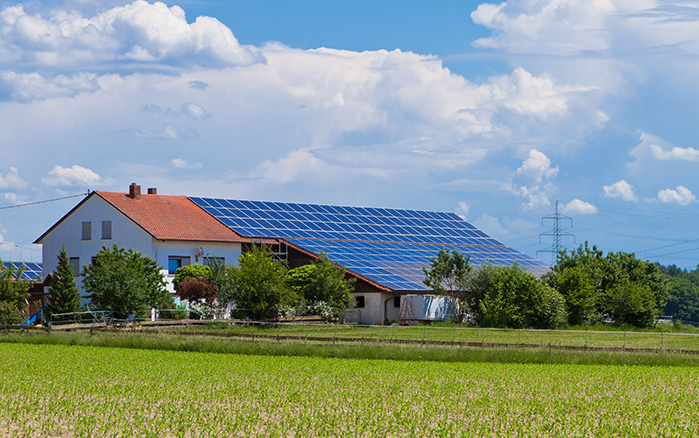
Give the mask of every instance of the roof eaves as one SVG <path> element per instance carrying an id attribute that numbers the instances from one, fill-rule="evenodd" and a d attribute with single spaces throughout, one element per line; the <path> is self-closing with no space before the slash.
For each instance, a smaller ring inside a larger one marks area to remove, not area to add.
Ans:
<path id="1" fill-rule="evenodd" d="M 41 244 L 44 237 L 52 231 L 61 223 L 75 211 L 85 203 L 85 202 L 98 192 L 93 191 L 88 195 L 52 226 L 38 238 L 32 244 Z"/>

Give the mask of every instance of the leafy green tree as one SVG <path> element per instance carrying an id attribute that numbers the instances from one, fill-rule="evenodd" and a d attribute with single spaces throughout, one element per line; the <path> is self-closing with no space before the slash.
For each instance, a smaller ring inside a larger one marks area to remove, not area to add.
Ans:
<path id="1" fill-rule="evenodd" d="M 320 254 L 319 258 L 311 264 L 289 270 L 287 274 L 287 285 L 310 303 L 323 302 L 335 310 L 333 316 L 338 316 L 340 311 L 348 308 L 351 303 L 351 293 L 354 289 L 355 278 L 347 279 L 345 273 L 345 268 L 331 261 L 326 254 Z"/>
<path id="2" fill-rule="evenodd" d="M 211 274 L 211 269 L 209 266 L 198 264 L 193 264 L 191 265 L 183 266 L 178 268 L 175 273 L 175 276 L 173 280 L 173 285 L 175 290 L 179 292 L 180 285 L 185 281 L 189 279 L 207 280 Z"/>
<path id="3" fill-rule="evenodd" d="M 479 303 L 479 324 L 487 326 L 517 328 L 554 328 L 566 322 L 567 318 L 565 307 L 565 300 L 562 295 L 552 288 L 539 281 L 533 273 L 523 270 L 516 262 L 509 266 L 497 266 L 491 265 L 486 268 L 485 275 L 480 280 L 481 286 L 485 286 L 484 295 Z"/>
<path id="4" fill-rule="evenodd" d="M 646 285 L 636 282 L 625 280 L 618 283 L 612 287 L 601 292 L 596 298 L 598 308 L 604 309 L 606 314 L 614 320 L 616 324 L 621 325 L 626 324 L 638 327 L 652 327 L 655 323 L 656 318 L 658 314 L 657 309 L 657 305 L 651 289 Z"/>
<path id="5" fill-rule="evenodd" d="M 57 256 L 58 260 L 58 264 L 52 276 L 52 285 L 49 293 L 51 298 L 51 302 L 49 306 L 49 311 L 54 314 L 71 313 L 80 311 L 81 307 L 80 299 L 74 273 L 68 256 L 65 250 L 65 245 Z"/>
<path id="6" fill-rule="evenodd" d="M 586 323 L 595 319 L 597 315 L 597 311 L 595 306 L 594 293 L 595 290 L 587 273 L 579 267 L 575 266 L 565 270 L 561 273 L 552 273 L 544 277 L 547 284 L 560 292 L 564 297 L 568 313 L 568 323 L 571 325 L 581 325 Z"/>
<path id="7" fill-rule="evenodd" d="M 5 325 L 15 325 L 21 323 L 21 315 L 15 304 L 10 302 L 4 301 L 0 301 L 0 324 Z"/>
<path id="8" fill-rule="evenodd" d="M 29 296 L 27 292 L 30 287 L 30 282 L 20 279 L 25 269 L 23 265 L 16 268 L 11 264 L 6 268 L 0 259 L 0 302 L 4 302 L 9 303 L 15 307 L 20 313 L 26 309 L 26 301 Z"/>
<path id="9" fill-rule="evenodd" d="M 590 320 L 589 316 L 594 312 L 613 318 L 616 323 L 640 324 L 643 328 L 654 322 L 655 317 L 647 318 L 647 311 L 657 316 L 664 307 L 668 298 L 668 286 L 666 277 L 657 264 L 638 259 L 633 253 L 611 252 L 606 255 L 595 246 L 591 247 L 586 243 L 572 252 L 564 251 L 558 254 L 557 262 L 552 268 L 552 272 L 545 277 L 549 285 L 559 288 L 563 287 L 562 293 L 567 297 L 568 309 L 576 322 L 582 319 Z M 628 315 L 620 314 L 617 297 L 639 301 L 626 303 L 630 310 Z M 595 311 L 591 312 L 588 305 L 594 303 Z M 594 289 L 589 292 L 589 285 Z M 651 301 L 647 300 L 649 294 Z"/>
<path id="10" fill-rule="evenodd" d="M 455 250 L 451 252 L 442 247 L 438 253 L 437 257 L 430 258 L 430 267 L 423 267 L 425 278 L 423 282 L 426 286 L 430 287 L 434 292 L 448 297 L 451 303 L 455 318 L 455 322 L 461 323 L 466 315 L 475 304 L 474 300 L 475 296 L 471 292 L 469 285 L 470 275 L 473 269 L 469 263 L 470 257 Z"/>
<path id="11" fill-rule="evenodd" d="M 664 310 L 665 315 L 669 315 L 676 319 L 688 321 L 699 321 L 699 286 L 688 278 L 688 276 L 674 276 L 669 279 L 669 298 Z"/>
<path id="12" fill-rule="evenodd" d="M 97 254 L 95 262 L 90 265 L 84 265 L 83 272 L 83 287 L 87 293 L 86 297 L 91 298 L 93 307 L 100 310 L 113 311 L 116 317 L 123 318 L 134 312 L 144 311 L 150 308 L 169 309 L 174 308 L 174 300 L 167 290 L 164 278 L 158 263 L 149 257 L 131 249 L 119 248 L 116 244 L 111 248 L 103 246 L 101 251 Z"/>
<path id="13" fill-rule="evenodd" d="M 228 276 L 232 286 L 229 298 L 233 300 L 239 308 L 247 309 L 252 319 L 264 319 L 275 318 L 283 307 L 297 305 L 300 297 L 286 285 L 287 265 L 275 260 L 272 251 L 266 246 L 261 248 L 255 245 L 251 245 L 250 250 L 240 255 L 237 266 L 229 268 Z"/>

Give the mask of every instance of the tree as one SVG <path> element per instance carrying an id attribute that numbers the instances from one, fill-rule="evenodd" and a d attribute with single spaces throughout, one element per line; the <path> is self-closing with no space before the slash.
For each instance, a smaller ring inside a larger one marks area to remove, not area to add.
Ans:
<path id="1" fill-rule="evenodd" d="M 564 298 L 568 313 L 568 324 L 573 325 L 580 325 L 596 319 L 597 311 L 595 306 L 594 293 L 595 290 L 589 277 L 580 267 L 574 266 L 565 270 L 561 273 L 553 273 L 547 276 L 545 280 L 547 284 L 560 292 Z"/>
<path id="2" fill-rule="evenodd" d="M 192 303 L 203 303 L 211 306 L 217 301 L 218 295 L 218 291 L 216 287 L 210 283 L 209 278 L 212 274 L 212 269 L 208 266 L 195 264 L 181 267 L 177 269 L 173 284 L 180 298 L 187 300 Z"/>
<path id="3" fill-rule="evenodd" d="M 516 262 L 509 266 L 496 266 L 492 265 L 486 268 L 487 278 L 481 278 L 481 286 L 485 286 L 484 295 L 479 303 L 479 323 L 486 326 L 516 328 L 554 328 L 566 322 L 567 316 L 565 308 L 565 300 L 562 295 L 552 288 L 539 281 L 533 273 L 523 270 Z"/>
<path id="4" fill-rule="evenodd" d="M 589 321 L 595 318 L 588 318 L 595 312 L 613 319 L 618 324 L 627 323 L 644 327 L 654 324 L 655 318 L 666 305 L 668 297 L 668 282 L 659 265 L 638 259 L 633 253 L 617 252 L 610 252 L 606 255 L 595 246 L 590 247 L 586 241 L 585 244 L 570 252 L 565 250 L 560 252 L 551 273 L 545 276 L 547 283 L 553 287 L 562 288 L 561 292 L 567 297 L 568 310 L 575 320 L 581 318 Z M 624 300 L 635 300 L 626 302 L 628 314 L 622 312 L 620 306 Z M 590 304 L 594 304 L 594 311 L 589 308 Z"/>
<path id="5" fill-rule="evenodd" d="M 274 256 L 271 250 L 266 246 L 260 247 L 252 244 L 250 250 L 242 254 L 238 261 L 238 266 L 230 267 L 228 275 L 232 284 L 230 297 L 239 308 L 247 309 L 252 319 L 267 319 L 277 317 L 281 307 L 298 305 L 299 299 L 298 295 L 286 285 L 287 266 L 282 262 L 274 260 Z"/>
<path id="6" fill-rule="evenodd" d="M 22 274 L 25 268 L 21 266 L 16 269 L 12 263 L 7 267 L 0 261 L 0 302 L 8 303 L 2 307 L 8 315 L 15 315 L 15 312 L 11 310 L 12 306 L 20 316 L 22 311 L 26 310 L 26 301 L 29 296 L 27 292 L 30 287 L 29 282 L 21 279 Z"/>
<path id="7" fill-rule="evenodd" d="M 81 309 L 80 299 L 74 273 L 68 256 L 65 250 L 65 245 L 57 256 L 58 260 L 58 264 L 53 274 L 52 286 L 49 293 L 51 298 L 51 302 L 49 308 L 50 312 L 56 314 L 77 312 Z"/>
<path id="8" fill-rule="evenodd" d="M 686 277 L 680 277 L 678 276 L 669 278 L 669 298 L 664 310 L 664 315 L 669 315 L 676 319 L 687 321 L 699 321 L 699 286 Z"/>
<path id="9" fill-rule="evenodd" d="M 654 326 L 657 315 L 657 304 L 649 286 L 640 283 L 625 280 L 612 287 L 601 292 L 596 298 L 598 308 L 604 309 L 606 314 L 613 319 L 616 324 L 621 325 L 626 324 L 644 328 L 650 327 Z"/>
<path id="10" fill-rule="evenodd" d="M 287 274 L 287 285 L 305 299 L 309 304 L 323 302 L 335 310 L 333 316 L 338 316 L 340 311 L 348 308 L 351 303 L 351 293 L 354 289 L 355 278 L 347 279 L 345 273 L 345 268 L 331 261 L 326 254 L 321 253 L 318 259 L 311 264 L 289 270 Z"/>
<path id="11" fill-rule="evenodd" d="M 83 287 L 87 293 L 86 297 L 92 299 L 92 305 L 100 310 L 112 311 L 116 317 L 123 318 L 134 312 L 144 311 L 150 308 L 169 309 L 174 308 L 174 300 L 166 288 L 165 281 L 159 265 L 151 258 L 131 249 L 119 248 L 116 244 L 110 248 L 103 246 L 101 251 L 97 254 L 95 262 L 90 265 L 85 265 L 83 269 Z"/>
<path id="12" fill-rule="evenodd" d="M 425 276 L 423 283 L 430 288 L 436 293 L 447 296 L 451 303 L 454 312 L 455 322 L 461 323 L 466 315 L 474 305 L 473 298 L 475 298 L 469 289 L 469 279 L 472 269 L 469 264 L 470 256 L 466 256 L 454 249 L 451 253 L 442 246 L 437 256 L 430 259 L 430 268 L 423 267 L 423 271 Z"/>

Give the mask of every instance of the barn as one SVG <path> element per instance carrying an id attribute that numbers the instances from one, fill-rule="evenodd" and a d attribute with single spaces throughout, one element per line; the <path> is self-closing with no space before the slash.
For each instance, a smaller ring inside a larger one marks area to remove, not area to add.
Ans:
<path id="1" fill-rule="evenodd" d="M 354 314 L 359 323 L 380 323 L 399 319 L 401 306 L 406 296 L 427 295 L 422 268 L 444 247 L 457 250 L 469 256 L 472 264 L 479 265 L 487 261 L 501 265 L 516 262 L 540 276 L 549 269 L 548 264 L 505 245 L 489 236 L 454 213 L 371 207 L 344 206 L 161 195 L 154 188 L 142 195 L 140 186 L 132 183 L 128 193 L 94 191 L 36 241 L 44 245 L 44 277 L 55 268 L 55 255 L 63 244 L 75 263 L 88 263 L 103 244 L 131 247 L 151 256 L 163 266 L 163 271 L 171 281 L 177 267 L 192 263 L 203 263 L 214 258 L 234 263 L 246 244 L 252 242 L 270 245 L 277 257 L 287 262 L 291 268 L 310 263 L 322 253 L 347 268 L 348 274 L 356 278 L 355 297 L 357 304 Z M 101 225 L 102 239 L 92 239 L 92 223 Z"/>

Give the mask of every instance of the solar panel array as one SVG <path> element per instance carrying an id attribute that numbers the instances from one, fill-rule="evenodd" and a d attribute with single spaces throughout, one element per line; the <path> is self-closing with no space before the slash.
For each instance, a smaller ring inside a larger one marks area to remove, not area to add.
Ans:
<path id="1" fill-rule="evenodd" d="M 12 266 L 13 273 L 16 273 L 20 266 L 24 266 L 25 269 L 20 277 L 21 280 L 41 280 L 43 269 L 41 263 L 25 262 L 3 262 L 3 265 L 6 270 Z"/>
<path id="2" fill-rule="evenodd" d="M 452 213 L 380 208 L 338 206 L 220 199 L 193 197 L 189 198 L 224 224 L 241 235 L 253 238 L 281 238 L 317 254 L 325 252 L 331 260 L 394 290 L 425 290 L 422 267 L 428 265 L 431 258 L 436 256 L 442 246 L 468 254 L 473 264 L 479 265 L 489 260 L 496 264 L 510 264 L 515 261 L 537 273 L 544 273 L 548 268 L 547 264 L 504 245 Z"/>

